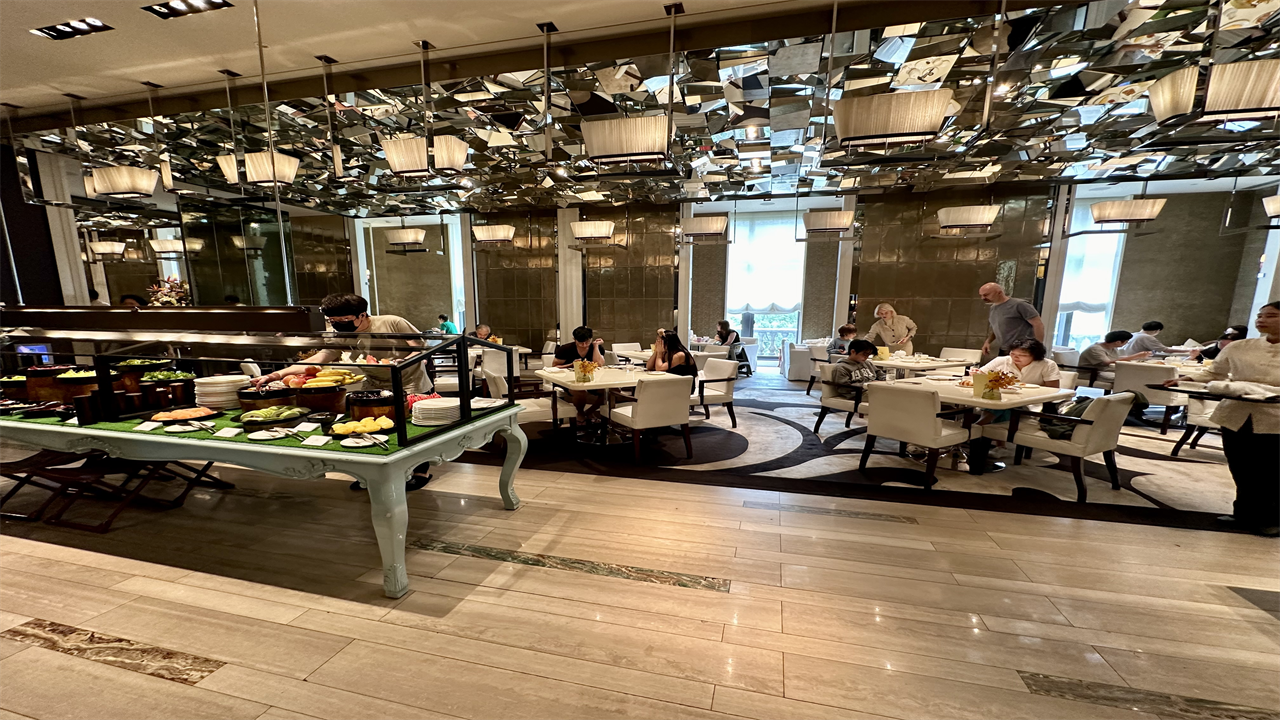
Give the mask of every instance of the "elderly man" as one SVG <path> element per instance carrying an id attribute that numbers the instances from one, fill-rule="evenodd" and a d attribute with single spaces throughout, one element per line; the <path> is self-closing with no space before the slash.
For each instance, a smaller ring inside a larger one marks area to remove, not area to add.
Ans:
<path id="1" fill-rule="evenodd" d="M 1012 344 L 1020 340 L 1031 339 L 1043 342 L 1045 335 L 1045 328 L 1037 310 L 1029 302 L 1008 296 L 1001 285 L 993 282 L 980 286 L 979 295 L 989 307 L 989 330 L 987 338 L 982 348 L 984 354 L 991 353 L 993 342 L 998 355 L 1006 355 Z"/>

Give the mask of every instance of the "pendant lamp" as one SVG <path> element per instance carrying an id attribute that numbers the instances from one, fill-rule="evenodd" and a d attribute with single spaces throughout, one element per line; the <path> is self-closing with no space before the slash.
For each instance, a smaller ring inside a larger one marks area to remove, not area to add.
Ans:
<path id="1" fill-rule="evenodd" d="M 473 225 L 472 229 L 476 244 L 504 244 L 513 242 L 515 231 L 514 226 L 508 225 L 487 225 L 479 226 Z"/>
<path id="2" fill-rule="evenodd" d="M 156 239 L 148 241 L 157 258 L 165 260 L 177 260 L 186 257 L 194 258 L 201 252 L 204 246 L 204 240 L 197 238 L 188 239 L 184 242 L 182 238 L 170 239 Z"/>
<path id="3" fill-rule="evenodd" d="M 96 168 L 92 169 L 93 183 L 97 194 L 119 198 L 144 198 L 152 196 L 158 179 L 158 173 L 154 170 L 129 166 L 114 166 L 116 167 Z"/>
<path id="4" fill-rule="evenodd" d="M 1264 210 L 1268 217 L 1275 218 L 1280 217 L 1280 194 L 1275 195 L 1263 198 Z"/>
<path id="5" fill-rule="evenodd" d="M 233 235 L 231 239 L 233 246 L 237 249 L 242 251 L 247 257 L 254 258 L 261 257 L 268 240 L 267 237 L 260 235 Z"/>
<path id="6" fill-rule="evenodd" d="M 1092 216 L 1094 223 L 1140 223 L 1149 221 L 1156 218 L 1166 202 L 1166 198 L 1145 198 L 1140 199 L 1109 201 L 1095 203 L 1090 206 Z"/>
<path id="7" fill-rule="evenodd" d="M 265 186 L 293 183 L 300 164 L 300 159 L 277 152 L 264 151 L 266 152 L 245 153 L 245 166 L 247 179 L 250 184 Z"/>
<path id="8" fill-rule="evenodd" d="M 681 235 L 692 244 L 713 244 L 724 237 L 729 221 L 728 216 L 703 216 L 682 219 L 680 223 Z"/>
<path id="9" fill-rule="evenodd" d="M 401 247 L 412 246 L 423 246 L 426 235 L 426 229 L 418 227 L 405 227 L 402 219 L 402 226 L 399 228 L 391 229 L 386 232 L 388 245 Z"/>
<path id="10" fill-rule="evenodd" d="M 220 155 L 216 157 L 217 163 L 223 175 L 228 182 L 232 184 L 239 184 L 240 180 L 237 165 L 237 159 L 235 154 L 229 155 Z"/>
<path id="11" fill-rule="evenodd" d="M 571 223 L 571 229 L 575 240 L 584 241 L 607 241 L 613 238 L 615 223 L 611 221 L 580 221 Z"/>
<path id="12" fill-rule="evenodd" d="M 1195 96 L 1199 73 L 1198 68 L 1194 66 L 1186 67 L 1164 76 L 1151 85 L 1148 89 L 1152 112 L 1159 122 L 1190 113 L 1194 107 Z"/>
<path id="13" fill-rule="evenodd" d="M 1209 83 L 1206 95 L 1204 117 L 1218 122 L 1274 115 L 1280 108 L 1280 59 L 1269 59 L 1215 65 L 1211 66 Z"/>
<path id="14" fill-rule="evenodd" d="M 979 205 L 942 208 L 937 213 L 940 227 L 944 229 L 989 228 L 993 224 L 1001 209 L 1000 205 Z"/>
<path id="15" fill-rule="evenodd" d="M 433 149 L 435 157 L 436 169 L 443 172 L 461 172 L 464 168 L 466 162 L 469 146 L 466 141 L 456 136 L 446 135 L 433 138 Z"/>
<path id="16" fill-rule="evenodd" d="M 952 102 L 952 90 L 948 88 L 926 91 L 885 93 L 875 95 L 843 98 L 835 103 L 833 109 L 836 128 L 840 143 L 845 149 L 868 145 L 921 142 L 926 141 L 937 135 L 949 112 Z"/>
<path id="17" fill-rule="evenodd" d="M 842 233 L 848 231 L 853 225 L 856 214 L 852 211 L 821 211 L 809 210 L 803 217 L 806 233 Z"/>
<path id="18" fill-rule="evenodd" d="M 110 241 L 94 240 L 87 243 L 89 250 L 97 261 L 108 262 L 119 261 L 123 259 L 123 254 L 126 247 L 126 243 L 122 241 Z"/>
<path id="19" fill-rule="evenodd" d="M 581 129 L 587 154 L 591 160 L 603 165 L 662 161 L 667 156 L 668 138 L 668 119 L 661 115 L 645 116 L 581 122 Z"/>
<path id="20" fill-rule="evenodd" d="M 407 177 L 423 177 L 431 175 L 429 157 L 431 120 L 430 101 L 430 84 L 428 78 L 428 51 L 432 46 L 428 41 L 423 40 L 416 43 L 420 50 L 420 68 L 423 110 L 421 120 L 425 136 L 396 139 L 382 139 L 381 144 L 391 170 L 395 175 Z"/>

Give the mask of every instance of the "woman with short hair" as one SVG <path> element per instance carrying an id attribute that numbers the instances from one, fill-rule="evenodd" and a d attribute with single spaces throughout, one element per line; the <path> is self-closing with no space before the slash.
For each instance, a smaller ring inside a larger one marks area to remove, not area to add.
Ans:
<path id="1" fill-rule="evenodd" d="M 1057 364 L 1052 360 L 1047 358 L 1047 349 L 1043 343 L 1033 339 L 1025 339 L 1014 342 L 1009 348 L 1009 354 L 996 358 L 982 367 L 979 371 L 986 373 L 1001 371 L 1015 376 L 1023 383 L 1055 388 L 1059 387 L 1060 373 Z"/>
<path id="2" fill-rule="evenodd" d="M 884 302 L 876 306 L 875 314 L 878 319 L 862 338 L 888 348 L 891 353 L 900 350 L 909 355 L 913 354 L 913 344 L 912 339 L 917 333 L 917 326 L 909 317 L 897 314 L 895 308 L 890 303 Z"/>

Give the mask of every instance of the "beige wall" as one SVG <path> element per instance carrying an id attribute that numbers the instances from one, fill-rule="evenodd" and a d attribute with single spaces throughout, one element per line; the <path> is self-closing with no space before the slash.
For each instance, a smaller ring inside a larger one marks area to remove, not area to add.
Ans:
<path id="1" fill-rule="evenodd" d="M 397 315 L 405 318 L 421 331 L 438 326 L 437 314 L 449 314 L 452 303 L 449 258 L 432 252 L 410 253 L 402 256 L 387 253 L 386 231 L 391 228 L 374 227 L 372 231 L 371 249 L 374 254 L 379 314 Z M 441 226 L 429 226 L 425 245 L 430 248 L 439 247 Z"/>
<path id="2" fill-rule="evenodd" d="M 508 344 L 515 343 L 540 351 L 544 342 L 554 331 L 557 320 L 557 305 L 555 233 L 556 215 L 555 210 L 543 210 L 536 214 L 524 212 L 490 213 L 473 216 L 473 224 L 506 224 L 515 227 L 515 237 L 511 247 L 476 251 L 475 258 L 476 290 L 478 306 L 478 322 L 490 325 L 496 335 Z"/>
<path id="3" fill-rule="evenodd" d="M 725 319 L 728 245 L 702 245 L 692 247 L 691 334 L 705 336 L 715 335 L 718 320 Z"/>
<path id="4" fill-rule="evenodd" d="M 679 220 L 679 208 L 674 205 L 660 206 L 633 204 L 629 213 L 626 207 L 607 208 L 581 207 L 581 220 L 610 220 L 615 222 L 615 240 L 626 239 L 627 248 L 591 250 L 585 255 L 586 277 L 585 294 L 587 310 L 585 323 L 604 339 L 607 347 L 616 342 L 638 342 L 647 347 L 653 340 L 658 327 L 673 328 L 675 300 L 675 228 Z"/>
<path id="5" fill-rule="evenodd" d="M 801 331 L 801 339 L 828 337 L 833 334 L 833 317 L 840 243 L 832 242 L 811 242 L 806 244 Z"/>

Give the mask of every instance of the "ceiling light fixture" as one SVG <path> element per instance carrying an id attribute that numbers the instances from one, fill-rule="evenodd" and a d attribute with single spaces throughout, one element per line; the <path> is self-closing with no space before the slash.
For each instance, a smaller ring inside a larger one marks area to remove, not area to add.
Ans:
<path id="1" fill-rule="evenodd" d="M 1095 203 L 1090 206 L 1091 214 L 1094 222 L 1099 224 L 1108 223 L 1144 223 L 1156 218 L 1166 202 L 1166 198 L 1144 198 L 1140 199 L 1107 201 Z"/>
<path id="2" fill-rule="evenodd" d="M 149 169 L 129 166 L 113 166 L 115 167 L 96 168 L 92 170 L 93 183 L 96 194 L 119 198 L 146 198 L 152 196 L 158 179 L 158 172 Z"/>
<path id="3" fill-rule="evenodd" d="M 263 235 L 233 235 L 231 239 L 233 247 L 243 252 L 248 258 L 257 258 L 261 257 L 267 243 L 268 238 Z"/>
<path id="4" fill-rule="evenodd" d="M 803 221 L 805 228 L 805 237 L 797 238 L 797 242 L 853 242 L 859 239 L 859 234 L 845 235 L 849 230 L 854 228 L 856 215 L 855 211 L 849 210 L 832 211 L 828 210 L 808 210 L 803 217 Z M 799 203 L 799 197 L 797 193 L 797 212 Z"/>
<path id="5" fill-rule="evenodd" d="M 912 143 L 926 141 L 937 135 L 951 108 L 953 91 L 948 87 L 936 90 L 886 93 L 868 96 L 841 98 L 834 105 L 835 124 L 841 145 L 847 149 L 867 145 Z"/>
<path id="6" fill-rule="evenodd" d="M 322 100 L 325 108 L 326 120 L 329 133 L 329 139 L 333 165 L 334 176 L 340 179 L 344 172 L 342 151 L 337 141 L 334 129 L 329 90 L 329 83 L 332 65 L 338 62 L 331 57 L 326 55 L 319 55 L 315 58 L 322 62 L 322 74 L 324 94 Z"/>
<path id="7" fill-rule="evenodd" d="M 400 139 L 381 139 L 381 145 L 391 170 L 394 174 L 404 177 L 425 177 L 431 175 L 429 151 L 431 144 L 431 136 L 432 112 L 430 108 L 429 57 L 429 50 L 434 47 L 428 41 L 422 40 L 415 43 L 420 48 L 420 70 L 422 93 L 422 117 L 423 135 Z"/>
<path id="8" fill-rule="evenodd" d="M 613 238 L 615 223 L 611 221 L 579 221 L 570 223 L 572 232 L 575 240 L 584 241 L 605 241 Z"/>
<path id="9" fill-rule="evenodd" d="M 1280 194 L 1275 195 L 1263 198 L 1264 211 L 1269 218 L 1280 218 Z"/>
<path id="10" fill-rule="evenodd" d="M 63 40 L 113 30 L 114 28 L 95 18 L 84 18 L 84 19 L 32 29 L 29 32 L 35 35 L 55 40 Z"/>
<path id="11" fill-rule="evenodd" d="M 514 226 L 508 225 L 483 225 L 481 226 L 473 225 L 472 230 L 476 244 L 507 244 L 512 243 L 515 232 Z"/>
<path id="12" fill-rule="evenodd" d="M 728 244 L 724 237 L 727 229 L 729 220 L 728 216 L 700 216 L 680 219 L 680 228 L 681 236 L 690 244 Z"/>
<path id="13" fill-rule="evenodd" d="M 268 84 L 266 79 L 265 56 L 265 46 L 262 38 L 260 5 L 259 0 L 253 0 L 253 13 L 257 51 L 259 63 L 261 91 L 265 113 L 268 150 L 266 157 L 275 210 L 277 236 L 283 257 L 287 258 L 289 254 L 285 236 L 285 226 L 283 218 L 283 210 L 280 198 L 280 181 L 287 175 L 287 182 L 293 182 L 299 163 L 298 159 L 282 155 L 276 152 L 275 137 Z M 284 262 L 283 267 L 283 284 L 285 288 L 285 302 L 289 305 L 294 304 L 294 292 L 293 270 L 291 262 Z M 246 155 L 246 172 L 253 181 L 255 167 L 250 155 Z M 280 168 L 282 162 L 286 164 L 287 174 Z M 258 158 L 256 162 L 261 163 L 264 158 Z"/>
<path id="14" fill-rule="evenodd" d="M 969 239 L 992 239 L 1001 235 L 992 231 L 992 227 L 1003 206 L 992 203 L 988 205 L 963 206 L 940 208 L 937 213 L 940 233 L 929 236 L 934 239 L 956 238 Z"/>
<path id="15" fill-rule="evenodd" d="M 112 241 L 94 240 L 87 243 L 88 248 L 97 262 L 115 262 L 123 260 L 123 255 L 126 247 L 126 243 L 122 241 Z M 96 238 L 96 231 L 94 235 Z"/>
<path id="16" fill-rule="evenodd" d="M 293 183 L 300 165 L 300 159 L 282 153 L 271 151 L 245 153 L 245 168 L 247 181 L 251 184 L 261 186 L 274 186 L 280 184 L 288 185 Z"/>
<path id="17" fill-rule="evenodd" d="M 168 2 L 143 6 L 140 8 L 162 19 L 169 19 L 234 7 L 232 3 L 222 0 L 172 0 Z"/>
<path id="18" fill-rule="evenodd" d="M 158 259 L 167 260 L 179 260 L 185 258 L 195 258 L 204 248 L 204 239 L 194 238 L 185 240 L 181 238 L 165 239 L 156 238 L 148 241 L 151 248 Z"/>
<path id="19" fill-rule="evenodd" d="M 1158 122 L 1161 122 L 1193 112 L 1199 72 L 1197 66 L 1188 66 L 1163 76 L 1148 88 L 1151 109 Z"/>
<path id="20" fill-rule="evenodd" d="M 469 146 L 465 140 L 457 136 L 447 135 L 433 137 L 433 149 L 435 157 L 436 171 L 454 173 L 463 171 L 467 158 Z"/>
<path id="21" fill-rule="evenodd" d="M 1270 59 L 1238 62 L 1211 66 L 1206 96 L 1204 118 L 1215 122 L 1273 116 L 1280 108 L 1280 59 Z"/>

